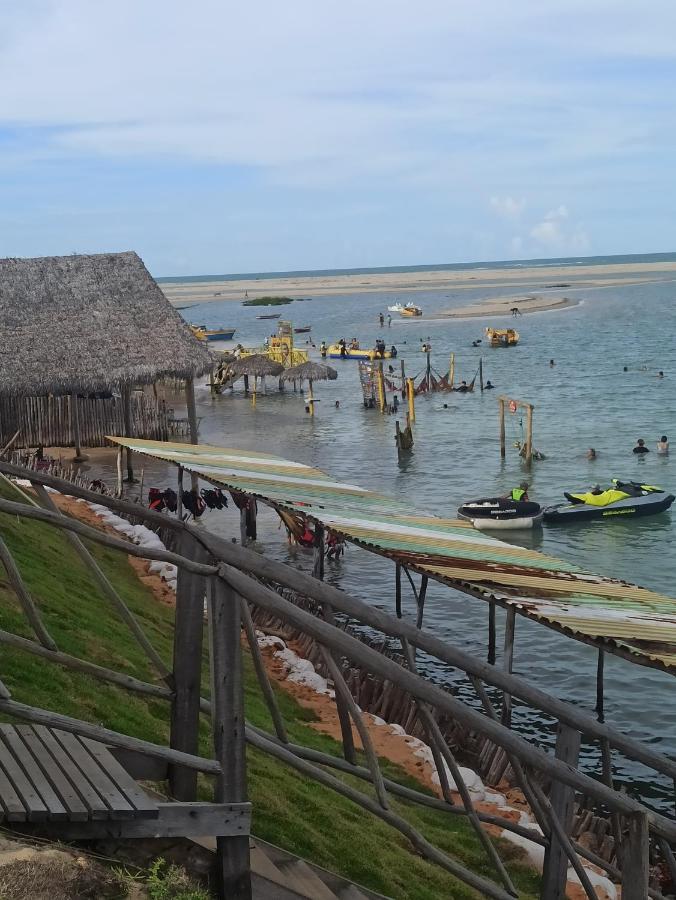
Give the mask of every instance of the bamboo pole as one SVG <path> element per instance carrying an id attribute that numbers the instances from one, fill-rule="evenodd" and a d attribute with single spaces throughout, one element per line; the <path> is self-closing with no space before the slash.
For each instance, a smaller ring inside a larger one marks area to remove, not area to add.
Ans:
<path id="1" fill-rule="evenodd" d="M 455 353 L 451 352 L 450 356 L 449 367 L 449 385 L 452 389 L 454 385 L 455 367 Z"/>
<path id="2" fill-rule="evenodd" d="M 386 408 L 386 396 L 384 380 L 383 365 L 382 361 L 379 361 L 376 367 L 376 382 L 377 386 L 379 407 L 381 412 L 385 412 Z"/>
<path id="3" fill-rule="evenodd" d="M 75 451 L 74 461 L 79 463 L 85 461 L 86 457 L 82 455 L 80 429 L 80 420 L 77 394 L 74 393 L 70 395 L 71 421 Z"/>
<path id="4" fill-rule="evenodd" d="M 505 399 L 501 396 L 498 401 L 499 403 L 499 427 L 500 449 L 500 454 L 502 459 L 505 459 L 506 454 L 505 435 Z"/>
<path id="5" fill-rule="evenodd" d="M 484 390 L 483 371 L 483 362 L 481 357 L 479 363 L 479 375 L 480 391 L 482 394 Z"/>
<path id="6" fill-rule="evenodd" d="M 306 400 L 309 410 L 310 416 L 313 417 L 315 413 L 314 404 L 313 388 L 313 384 L 312 379 L 309 379 L 308 384 L 308 392 Z"/>
<path id="7" fill-rule="evenodd" d="M 185 380 L 185 391 L 189 432 L 190 443 L 196 446 L 199 442 L 198 425 L 196 407 L 194 384 L 194 380 L 192 377 Z M 191 481 L 192 489 L 197 491 L 199 486 L 199 477 L 195 474 L 191 474 Z"/>
<path id="8" fill-rule="evenodd" d="M 121 444 L 118 449 L 116 462 L 117 468 L 117 496 L 121 499 L 123 495 L 122 462 L 123 446 L 122 448 Z"/>
<path id="9" fill-rule="evenodd" d="M 526 438 L 525 459 L 529 467 L 532 461 L 533 441 L 533 407 L 531 404 L 527 404 L 526 408 L 527 416 L 527 429 Z"/>
<path id="10" fill-rule="evenodd" d="M 407 378 L 406 382 L 407 386 L 408 415 L 409 419 L 409 424 L 415 423 L 415 390 L 414 383 L 412 378 Z"/>
<path id="11" fill-rule="evenodd" d="M 134 438 L 134 429 L 132 421 L 132 412 L 131 408 L 132 396 L 130 386 L 124 386 L 122 390 L 124 429 L 126 437 Z M 134 482 L 134 477 L 132 459 L 132 451 L 130 447 L 126 448 L 127 471 L 127 480 L 130 484 Z"/>
<path id="12" fill-rule="evenodd" d="M 504 648 L 503 667 L 508 674 L 512 674 L 515 632 L 516 614 L 515 606 L 511 606 L 507 608 L 506 616 L 504 642 Z M 503 699 L 502 722 L 506 727 L 511 727 L 512 698 L 508 692 L 503 692 Z"/>

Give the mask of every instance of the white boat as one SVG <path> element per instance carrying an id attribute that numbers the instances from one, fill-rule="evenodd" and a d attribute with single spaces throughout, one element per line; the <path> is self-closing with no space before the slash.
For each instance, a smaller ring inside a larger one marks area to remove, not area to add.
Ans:
<path id="1" fill-rule="evenodd" d="M 540 525 L 543 517 L 543 511 L 539 504 L 529 501 L 515 501 L 505 498 L 488 498 L 465 503 L 458 510 L 459 518 L 469 520 L 475 528 L 482 531 L 531 529 Z"/>

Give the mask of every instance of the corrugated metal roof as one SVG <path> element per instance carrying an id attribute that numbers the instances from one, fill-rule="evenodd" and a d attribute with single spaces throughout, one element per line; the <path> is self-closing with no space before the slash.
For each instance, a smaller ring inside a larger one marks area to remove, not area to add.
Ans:
<path id="1" fill-rule="evenodd" d="M 622 581 L 587 572 L 571 564 L 529 549 L 516 547 L 474 530 L 469 523 L 413 512 L 407 504 L 352 484 L 339 482 L 313 467 L 258 452 L 113 437 L 112 441 L 136 451 L 178 464 L 210 481 L 311 518 L 366 549 L 386 555 L 425 575 L 461 590 L 516 607 L 521 614 L 580 639 L 596 643 L 613 652 L 628 654 L 638 662 L 655 667 L 676 668 L 676 600 Z"/>

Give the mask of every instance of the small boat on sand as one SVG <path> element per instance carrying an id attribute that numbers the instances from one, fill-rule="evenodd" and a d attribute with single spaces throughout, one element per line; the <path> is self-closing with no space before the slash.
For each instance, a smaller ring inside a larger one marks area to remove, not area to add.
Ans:
<path id="1" fill-rule="evenodd" d="M 519 334 L 516 330 L 511 328 L 507 329 L 497 329 L 486 327 L 485 331 L 490 347 L 504 347 L 515 346 L 519 341 Z"/>
<path id="2" fill-rule="evenodd" d="M 191 329 L 196 337 L 202 341 L 223 341 L 232 340 L 237 329 L 231 328 L 208 329 L 202 325 L 190 325 Z"/>
<path id="3" fill-rule="evenodd" d="M 481 499 L 465 503 L 458 510 L 458 516 L 462 519 L 469 520 L 475 528 L 482 531 L 531 529 L 541 524 L 543 511 L 539 504 L 531 501 L 515 501 L 507 498 L 499 497 Z"/>
<path id="4" fill-rule="evenodd" d="M 617 517 L 636 517 L 654 514 L 667 511 L 676 498 L 659 487 L 635 482 L 623 482 L 617 479 L 612 479 L 612 487 L 602 490 L 600 488 L 585 492 L 563 492 L 569 502 L 565 504 L 557 504 L 544 509 L 544 519 L 547 523 L 554 524 L 595 520 L 607 520 Z"/>

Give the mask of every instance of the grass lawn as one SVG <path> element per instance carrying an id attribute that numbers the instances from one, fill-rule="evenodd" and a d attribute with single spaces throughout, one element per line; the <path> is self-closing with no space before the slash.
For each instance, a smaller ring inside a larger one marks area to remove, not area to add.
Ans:
<path id="1" fill-rule="evenodd" d="M 478 896 L 442 870 L 420 858 L 399 833 L 325 787 L 316 784 L 263 753 L 249 749 L 249 795 L 253 803 L 253 831 L 258 836 L 391 897 L 430 900 L 442 898 L 473 898 Z M 59 649 L 150 682 L 157 679 L 145 656 L 61 534 L 49 526 L 0 514 L 0 534 L 10 549 Z M 165 702 L 142 697 L 2 645 L 0 676 L 17 701 L 53 710 L 158 743 L 167 743 L 169 707 Z M 118 552 L 92 545 L 90 549 L 167 663 L 171 659 L 173 610 L 159 603 L 136 576 L 127 559 Z M 392 806 L 437 845 L 479 874 L 493 875 L 473 832 L 463 819 L 393 799 Z M 292 740 L 340 756 L 339 744 L 308 726 L 314 715 L 281 690 L 275 689 Z M 33 637 L 3 572 L 0 578 L 0 628 L 27 637 Z M 502 841 L 500 849 L 522 898 L 537 897 L 539 877 L 520 861 L 520 850 Z M 246 714 L 250 723 L 272 731 L 271 723 L 256 682 L 250 660 L 246 654 Z M 420 787 L 397 767 L 385 763 L 386 774 L 404 783 Z M 207 720 L 202 721 L 202 753 L 211 755 Z M 16 493 L 0 482 L 0 495 L 17 500 Z M 208 694 L 208 660 L 204 657 L 204 692 Z M 366 790 L 365 782 L 353 782 Z"/>

